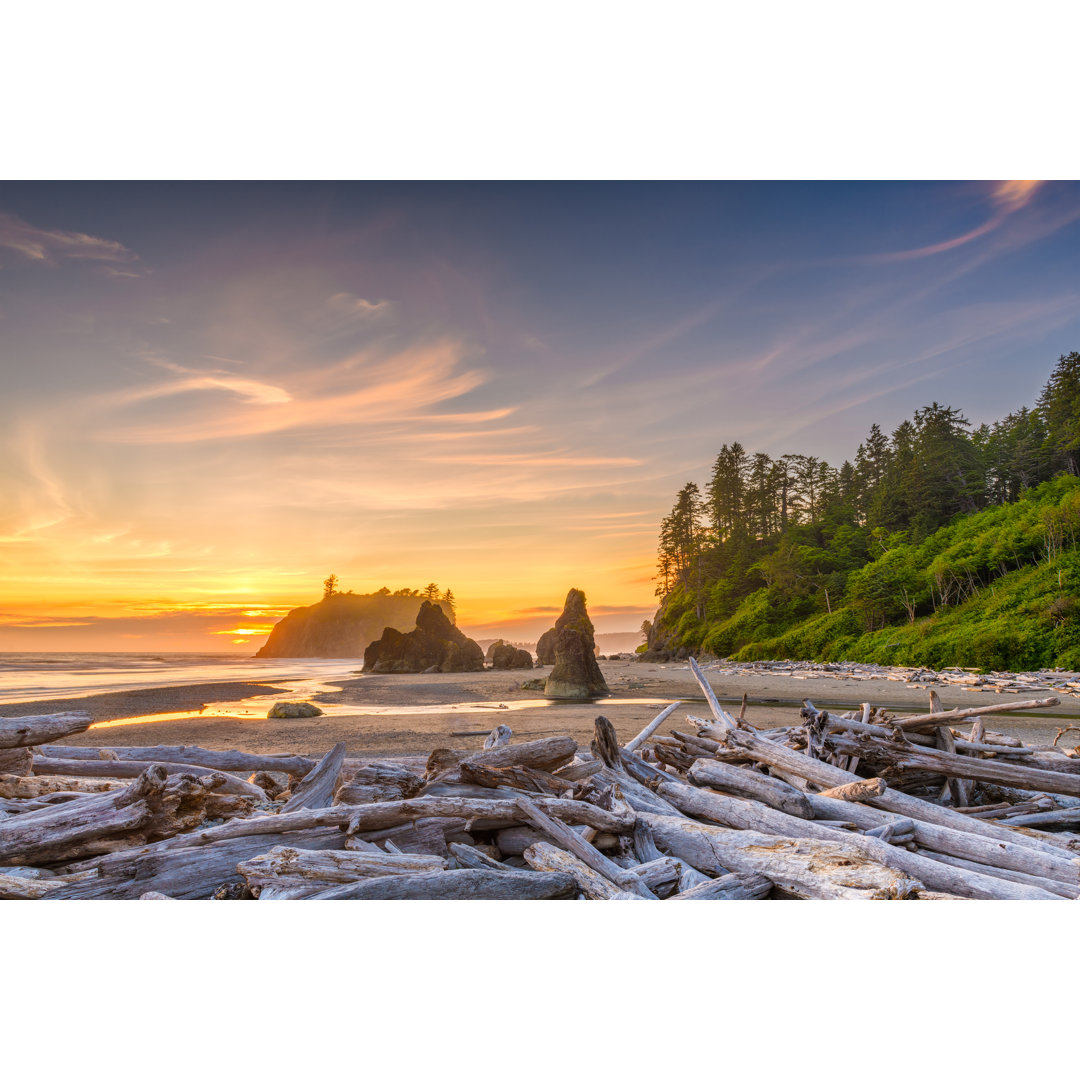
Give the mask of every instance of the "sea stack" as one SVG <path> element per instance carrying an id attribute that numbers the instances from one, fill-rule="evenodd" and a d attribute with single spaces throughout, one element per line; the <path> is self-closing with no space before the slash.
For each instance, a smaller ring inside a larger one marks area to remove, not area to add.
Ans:
<path id="1" fill-rule="evenodd" d="M 386 628 L 379 640 L 371 643 L 364 652 L 364 671 L 374 673 L 421 673 L 433 668 L 441 672 L 462 672 L 481 671 L 484 667 L 484 655 L 481 647 L 452 624 L 438 604 L 424 601 L 416 618 L 416 628 L 408 634 L 404 634 L 390 627 Z"/>
<path id="2" fill-rule="evenodd" d="M 538 645 L 538 654 L 542 662 L 545 654 L 552 656 L 554 667 L 545 685 L 545 696 L 559 699 L 588 699 L 608 694 L 609 690 L 595 658 L 594 627 L 587 613 L 585 595 L 581 590 L 571 589 L 567 595 L 563 611 L 554 628 L 543 635 Z M 545 653 L 540 652 L 540 644 L 545 643 Z"/>

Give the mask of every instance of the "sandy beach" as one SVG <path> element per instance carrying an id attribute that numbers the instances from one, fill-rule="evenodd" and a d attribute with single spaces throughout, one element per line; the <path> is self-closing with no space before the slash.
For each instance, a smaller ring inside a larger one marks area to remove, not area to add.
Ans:
<path id="1" fill-rule="evenodd" d="M 707 707 L 687 664 L 643 664 L 631 661 L 602 661 L 601 666 L 612 695 L 592 702 L 550 702 L 538 691 L 521 689 L 525 680 L 546 675 L 544 670 L 417 675 L 370 675 L 333 682 L 334 689 L 306 695 L 326 711 L 324 716 L 301 719 L 266 719 L 271 703 L 301 696 L 288 681 L 216 683 L 121 692 L 0 706 L 0 717 L 85 709 L 93 715 L 95 727 L 66 741 L 78 745 L 199 745 L 211 749 L 242 748 L 257 752 L 319 755 L 339 740 L 345 740 L 350 756 L 376 758 L 420 755 L 442 746 L 465 748 L 479 746 L 492 726 L 507 723 L 519 738 L 566 733 L 588 744 L 596 715 L 607 715 L 621 737 L 630 738 L 671 701 L 686 702 L 660 730 L 686 725 L 685 714 L 707 715 Z M 710 674 L 710 684 L 727 707 L 736 713 L 744 693 L 748 696 L 747 718 L 762 727 L 792 723 L 803 697 L 821 707 L 852 709 L 864 701 L 896 710 L 925 710 L 928 690 L 888 679 L 856 680 L 810 675 L 716 673 Z M 1080 716 L 1080 699 L 1061 695 L 1061 705 L 1022 717 L 995 716 L 992 729 L 1018 735 L 1030 742 L 1052 741 L 1058 729 Z M 946 707 L 962 708 L 1049 696 L 1043 692 L 1016 696 L 947 685 L 937 689 Z M 1064 745 L 1073 745 L 1076 737 L 1069 732 Z"/>

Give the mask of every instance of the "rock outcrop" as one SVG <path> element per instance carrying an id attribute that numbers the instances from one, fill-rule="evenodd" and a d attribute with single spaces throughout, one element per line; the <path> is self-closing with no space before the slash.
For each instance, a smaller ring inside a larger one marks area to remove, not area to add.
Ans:
<path id="1" fill-rule="evenodd" d="M 508 643 L 501 642 L 496 644 L 490 652 L 490 658 L 493 668 L 499 670 L 504 670 L 524 668 L 533 668 L 533 659 L 531 653 L 526 650 L 518 648 Z"/>
<path id="2" fill-rule="evenodd" d="M 385 628 L 380 639 L 371 643 L 364 652 L 364 671 L 374 673 L 421 673 L 433 668 L 443 672 L 463 672 L 484 670 L 484 655 L 481 647 L 452 624 L 438 604 L 424 600 L 416 617 L 416 628 L 407 634 L 390 627 Z"/>
<path id="3" fill-rule="evenodd" d="M 266 643 L 257 653 L 258 657 L 283 657 L 360 658 L 370 643 L 379 637 L 385 627 L 406 631 L 413 626 L 422 601 L 420 597 L 347 593 L 336 594 L 313 605 L 294 609 L 275 625 Z"/>
<path id="4" fill-rule="evenodd" d="M 593 625 L 587 614 L 585 595 L 581 590 L 571 589 L 567 596 L 563 612 L 552 631 L 548 631 L 541 640 L 550 634 L 555 636 L 549 639 L 554 667 L 545 685 L 545 696 L 561 699 L 590 699 L 610 692 L 597 663 Z"/>
<path id="5" fill-rule="evenodd" d="M 323 715 L 323 711 L 311 702 L 303 701 L 299 702 L 276 702 L 267 713 L 267 718 L 303 718 L 319 716 Z"/>
<path id="6" fill-rule="evenodd" d="M 563 611 L 552 628 L 542 635 L 537 643 L 537 659 L 540 664 L 549 665 L 555 663 L 556 643 L 559 631 L 565 628 L 575 629 L 587 637 L 590 649 L 595 653 L 594 627 L 587 613 L 585 593 L 581 590 L 572 588 L 567 594 Z"/>

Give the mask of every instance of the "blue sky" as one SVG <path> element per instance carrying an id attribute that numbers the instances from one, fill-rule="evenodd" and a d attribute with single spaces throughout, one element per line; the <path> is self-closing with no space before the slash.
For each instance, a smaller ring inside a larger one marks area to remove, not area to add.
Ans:
<path id="1" fill-rule="evenodd" d="M 316 599 L 320 580 L 332 570 L 355 590 L 439 581 L 461 597 L 463 623 L 524 636 L 571 584 L 585 588 L 608 630 L 634 629 L 652 608 L 651 568 L 659 520 L 686 479 L 703 480 L 720 444 L 738 439 L 751 451 L 811 453 L 839 465 L 876 421 L 887 431 L 931 399 L 961 408 L 976 425 L 1033 402 L 1058 356 L 1080 343 L 1080 184 L 1017 182 L 920 183 L 250 184 L 0 183 L 0 589 L 0 648 L 58 647 L 91 638 L 105 647 L 196 648 L 200 632 L 242 652 L 253 636 L 219 634 L 243 608 L 273 611 Z M 213 628 L 166 640 L 163 627 L 191 623 L 193 612 Z"/>

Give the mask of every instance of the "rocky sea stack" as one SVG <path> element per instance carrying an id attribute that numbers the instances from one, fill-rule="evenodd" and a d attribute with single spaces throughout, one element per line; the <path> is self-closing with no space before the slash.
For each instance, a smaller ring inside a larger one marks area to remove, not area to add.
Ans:
<path id="1" fill-rule="evenodd" d="M 372 673 L 419 673 L 434 670 L 442 672 L 462 672 L 481 671 L 484 667 L 484 655 L 481 647 L 452 624 L 439 604 L 424 600 L 416 617 L 416 628 L 408 633 L 403 633 L 391 627 L 387 627 L 378 641 L 372 642 L 364 652 L 364 671 Z"/>
<path id="2" fill-rule="evenodd" d="M 370 643 L 380 636 L 386 626 L 407 631 L 414 623 L 421 601 L 420 596 L 398 596 L 379 594 L 336 593 L 315 604 L 294 609 L 275 625 L 266 643 L 257 653 L 258 657 L 281 657 L 360 658 Z"/>
<path id="3" fill-rule="evenodd" d="M 549 665 L 555 663 L 556 641 L 560 630 L 567 628 L 573 629 L 587 636 L 591 647 L 595 652 L 594 627 L 587 613 L 585 593 L 581 590 L 572 588 L 567 594 L 563 611 L 552 628 L 542 634 L 537 644 L 537 659 L 540 664 Z"/>
<path id="4" fill-rule="evenodd" d="M 545 654 L 540 653 L 540 644 L 547 640 L 554 668 L 545 685 L 546 697 L 562 699 L 588 699 L 608 694 L 609 690 L 597 663 L 593 624 L 587 615 L 585 594 L 580 590 L 571 588 L 567 596 L 563 611 L 554 628 L 543 635 L 538 644 L 538 654 L 543 662 Z"/>
<path id="5" fill-rule="evenodd" d="M 533 668 L 533 659 L 531 653 L 524 649 L 518 648 L 509 643 L 499 642 L 491 649 L 489 658 L 492 663 L 492 667 L 497 670 L 503 670 L 529 668 Z"/>

